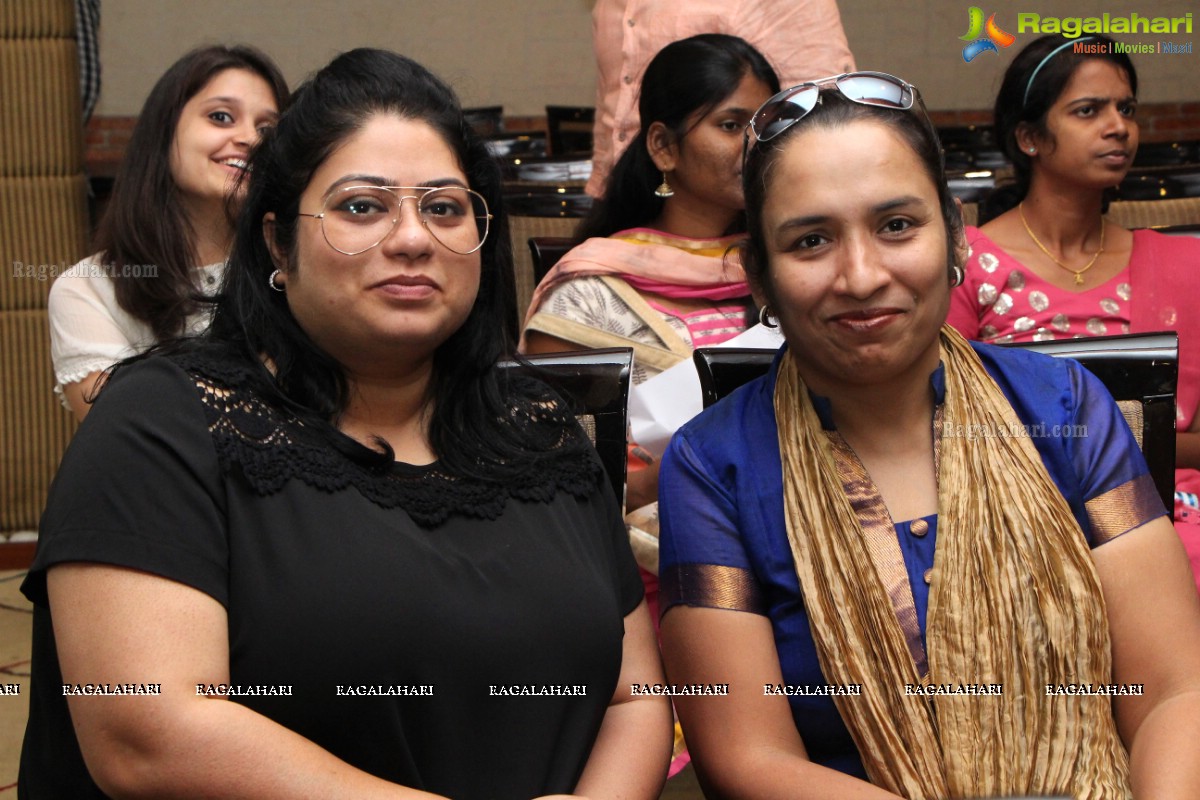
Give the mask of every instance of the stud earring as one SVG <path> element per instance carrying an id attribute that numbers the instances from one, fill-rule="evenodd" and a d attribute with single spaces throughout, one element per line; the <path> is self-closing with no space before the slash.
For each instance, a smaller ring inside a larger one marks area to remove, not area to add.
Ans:
<path id="1" fill-rule="evenodd" d="M 665 199 L 674 196 L 674 191 L 670 186 L 665 171 L 662 174 L 662 182 L 654 191 L 655 196 Z"/>
<path id="2" fill-rule="evenodd" d="M 1027 152 L 1031 155 L 1035 155 L 1037 151 L 1036 147 L 1030 147 Z"/>
<path id="3" fill-rule="evenodd" d="M 276 269 L 269 275 L 268 282 L 271 289 L 277 292 L 284 293 L 285 289 L 275 281 L 280 274 L 282 270 Z"/>

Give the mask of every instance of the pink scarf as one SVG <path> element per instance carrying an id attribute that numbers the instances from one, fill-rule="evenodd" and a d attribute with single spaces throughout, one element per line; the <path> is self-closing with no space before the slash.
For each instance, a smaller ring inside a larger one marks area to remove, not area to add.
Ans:
<path id="1" fill-rule="evenodd" d="M 1130 264 L 1130 282 L 1134 289 L 1131 300 L 1131 332 L 1177 331 L 1179 335 L 1179 365 L 1177 403 L 1180 414 L 1177 422 L 1179 430 L 1186 430 L 1190 426 L 1200 400 L 1200 315 L 1195 312 L 1195 305 L 1200 299 L 1200 242 L 1193 238 L 1168 236 L 1147 230 L 1135 230 Z"/>
<path id="2" fill-rule="evenodd" d="M 743 237 L 737 236 L 700 240 L 677 236 L 646 228 L 637 228 L 619 232 L 608 238 L 591 238 L 572 249 L 551 269 L 535 290 L 522 327 L 531 320 L 549 291 L 561 283 L 577 277 L 613 275 L 620 277 L 640 292 L 652 293 L 672 298 L 699 298 L 722 300 L 749 296 L 750 292 L 737 252 L 729 249 Z"/>

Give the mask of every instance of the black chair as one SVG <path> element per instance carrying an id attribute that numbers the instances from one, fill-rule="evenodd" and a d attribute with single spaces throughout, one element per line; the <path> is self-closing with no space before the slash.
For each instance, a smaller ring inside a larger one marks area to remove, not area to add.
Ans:
<path id="1" fill-rule="evenodd" d="M 467 124 L 475 134 L 481 137 L 488 137 L 500 133 L 504 130 L 503 119 L 503 105 L 467 108 L 463 109 L 464 118 Z"/>
<path id="2" fill-rule="evenodd" d="M 1010 345 L 1058 357 L 1074 358 L 1101 380 L 1117 402 L 1141 448 L 1165 506 L 1170 510 L 1174 503 L 1175 437 L 1175 408 L 1178 367 L 1178 335 L 1173 332 L 1162 332 L 1048 341 Z"/>
<path id="3" fill-rule="evenodd" d="M 1200 141 L 1175 141 L 1171 142 L 1140 142 L 1133 164 L 1134 168 L 1161 166 L 1195 164 L 1200 163 Z"/>
<path id="4" fill-rule="evenodd" d="M 707 408 L 744 384 L 767 373 L 777 351 L 773 349 L 757 348 L 715 347 L 707 348 L 703 347 L 693 350 L 693 360 L 698 373 L 701 390 L 703 407 Z"/>
<path id="5" fill-rule="evenodd" d="M 513 182 L 506 185 L 504 199 L 506 212 L 511 215 L 542 217 L 559 217 L 577 219 L 584 217 L 588 214 L 595 200 L 578 186 L 548 184 L 543 186 L 532 185 L 528 183 L 520 185 Z"/>
<path id="6" fill-rule="evenodd" d="M 1173 177 L 1165 174 L 1141 174 L 1139 175 L 1129 175 L 1117 186 L 1115 199 L 1126 201 L 1172 199 L 1184 197 L 1187 193 L 1184 184 Z"/>
<path id="7" fill-rule="evenodd" d="M 1173 508 L 1175 451 L 1175 403 L 1178 357 L 1178 336 L 1173 332 L 1162 332 L 1047 341 L 1009 345 L 1058 357 L 1074 358 L 1101 380 L 1117 402 L 1143 452 L 1155 484 L 1167 508 Z M 775 355 L 776 350 L 731 348 L 698 348 L 693 355 L 700 381 L 703 404 L 707 407 L 745 383 L 766 373 Z"/>
<path id="8" fill-rule="evenodd" d="M 626 474 L 627 444 L 627 405 L 631 376 L 632 348 L 614 348 L 527 356 L 523 362 L 502 362 L 504 368 L 517 370 L 538 378 L 551 386 L 568 402 L 597 450 L 619 505 L 623 511 Z"/>
<path id="9" fill-rule="evenodd" d="M 574 246 L 576 240 L 572 238 L 558 237 L 531 237 L 527 240 L 532 258 L 535 286 L 539 284 L 552 267 Z"/>
<path id="10" fill-rule="evenodd" d="M 593 127 L 595 111 L 594 107 L 560 106 L 545 106 L 550 153 L 556 156 L 571 154 L 590 154 L 593 146 Z"/>

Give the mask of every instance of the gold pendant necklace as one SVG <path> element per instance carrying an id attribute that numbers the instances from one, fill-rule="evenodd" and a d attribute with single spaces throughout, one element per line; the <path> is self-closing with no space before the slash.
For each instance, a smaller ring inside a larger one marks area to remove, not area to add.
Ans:
<path id="1" fill-rule="evenodd" d="M 1033 232 L 1023 212 L 1023 201 L 1018 206 L 1020 218 L 1027 233 L 1036 246 L 1052 261 L 1061 268 L 1075 275 L 1075 285 L 1084 285 L 1084 279 L 1083 274 L 1093 266 L 1104 251 L 1105 231 L 1106 231 L 1105 218 L 1101 217 L 1100 241 L 1099 248 L 1081 269 L 1076 270 L 1059 261 L 1038 239 Z"/>

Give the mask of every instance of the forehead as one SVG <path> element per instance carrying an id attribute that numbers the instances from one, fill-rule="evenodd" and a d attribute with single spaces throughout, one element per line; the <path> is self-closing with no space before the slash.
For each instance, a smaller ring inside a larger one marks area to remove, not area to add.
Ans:
<path id="1" fill-rule="evenodd" d="M 231 67 L 214 74 L 189 100 L 189 102 L 202 102 L 215 97 L 226 97 L 237 100 L 242 99 L 250 99 L 268 102 L 273 107 L 275 103 L 273 91 L 267 81 L 257 73 L 241 67 Z"/>
<path id="2" fill-rule="evenodd" d="M 453 179 L 466 183 L 466 176 L 456 154 L 442 136 L 427 122 L 402 117 L 389 113 L 374 114 L 340 143 L 320 165 L 310 181 L 310 188 L 324 191 L 333 183 L 347 176 L 354 175 L 378 178 L 387 185 L 408 186 L 424 185 L 429 182 Z"/>
<path id="3" fill-rule="evenodd" d="M 1113 98 L 1130 96 L 1132 92 L 1128 75 L 1124 69 L 1110 61 L 1095 58 L 1091 58 L 1084 61 L 1077 66 L 1057 99 L 1058 103 L 1070 102 L 1081 97 L 1109 97 Z"/>
<path id="4" fill-rule="evenodd" d="M 767 217 L 775 215 L 850 213 L 884 200 L 900 196 L 919 196 L 937 204 L 937 190 L 923 161 L 901 134 L 888 125 L 870 119 L 858 119 L 843 125 L 807 127 L 785 139 L 781 152 L 767 174 L 764 211 Z"/>
<path id="5" fill-rule="evenodd" d="M 773 94 L 767 84 L 747 69 L 732 92 L 717 104 L 717 109 L 735 106 L 754 111 Z"/>

